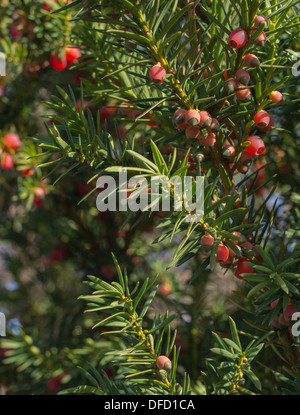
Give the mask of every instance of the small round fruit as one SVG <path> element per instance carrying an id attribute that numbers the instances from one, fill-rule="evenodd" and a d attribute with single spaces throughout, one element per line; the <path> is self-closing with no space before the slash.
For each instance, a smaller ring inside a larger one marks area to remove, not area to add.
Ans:
<path id="1" fill-rule="evenodd" d="M 173 118 L 173 121 L 172 119 L 174 126 L 178 129 L 183 129 L 187 127 L 188 125 L 186 121 L 185 122 L 186 110 L 182 109 L 179 109 L 175 111 Z"/>
<path id="2" fill-rule="evenodd" d="M 245 86 L 241 84 L 238 86 L 238 90 L 235 93 L 237 98 L 241 101 L 250 101 L 252 96 L 251 91 L 249 88 L 245 88 Z"/>
<path id="3" fill-rule="evenodd" d="M 187 111 L 186 112 L 185 117 L 185 121 L 191 126 L 195 126 L 199 124 L 200 122 L 200 115 L 199 111 L 191 109 Z"/>
<path id="4" fill-rule="evenodd" d="M 268 28 L 269 26 L 269 21 L 267 17 L 262 15 L 260 15 L 255 17 L 254 26 L 258 28 L 262 22 L 265 24 L 265 28 Z"/>
<path id="5" fill-rule="evenodd" d="M 208 129 L 210 132 L 215 133 L 219 133 L 220 129 L 220 125 L 218 120 L 214 118 L 212 118 L 211 123 Z"/>
<path id="6" fill-rule="evenodd" d="M 263 141 L 259 136 L 255 136 L 255 135 L 247 138 L 247 141 L 251 142 L 249 143 L 251 144 L 247 145 L 246 150 L 249 154 L 253 156 L 257 156 L 261 155 L 264 151 L 265 150 L 265 146 Z"/>
<path id="7" fill-rule="evenodd" d="M 15 149 L 21 146 L 21 141 L 18 135 L 17 134 L 9 133 L 5 135 L 3 139 L 3 145 L 9 149 Z"/>
<path id="8" fill-rule="evenodd" d="M 271 130 L 271 128 L 275 126 L 275 125 L 274 121 L 272 117 L 270 117 L 270 121 L 268 125 L 269 126 L 263 127 L 265 128 L 260 128 L 262 131 L 267 132 Z"/>
<path id="9" fill-rule="evenodd" d="M 199 139 L 200 144 L 201 144 L 206 147 L 210 147 L 215 144 L 216 140 L 216 135 L 213 133 L 209 132 L 205 138 L 202 135 Z"/>
<path id="10" fill-rule="evenodd" d="M 257 127 L 261 128 L 265 128 L 270 124 L 271 118 L 269 114 L 266 111 L 262 110 L 262 111 L 257 112 L 254 117 L 254 121 Z"/>
<path id="11" fill-rule="evenodd" d="M 235 272 L 234 275 L 239 279 L 243 279 L 242 274 L 247 273 L 253 273 L 253 268 L 244 263 L 247 262 L 251 262 L 246 258 L 240 258 L 237 263 L 237 267 Z"/>
<path id="12" fill-rule="evenodd" d="M 166 75 L 166 70 L 162 67 L 160 63 L 158 63 L 152 67 L 149 72 L 149 76 L 151 81 L 158 84 L 163 82 Z"/>
<path id="13" fill-rule="evenodd" d="M 283 95 L 278 91 L 272 91 L 269 96 L 270 100 L 275 103 L 281 102 L 283 98 Z"/>
<path id="14" fill-rule="evenodd" d="M 185 130 L 185 132 L 186 138 L 191 139 L 196 139 L 200 137 L 201 136 L 201 132 L 199 128 L 197 127 L 188 126 Z"/>
<path id="15" fill-rule="evenodd" d="M 58 71 L 60 71 L 64 70 L 67 66 L 67 61 L 65 57 L 60 57 L 56 55 L 52 55 L 50 59 L 50 66 L 54 69 Z"/>
<path id="16" fill-rule="evenodd" d="M 248 35 L 247 35 L 246 31 L 245 31 L 241 29 L 236 29 L 230 33 L 228 40 L 228 44 L 232 47 L 235 48 L 239 48 L 243 47 L 246 43 L 248 39 Z"/>
<path id="17" fill-rule="evenodd" d="M 3 153 L 0 160 L 0 167 L 5 170 L 11 170 L 14 166 L 14 161 L 12 156 L 8 153 L 3 152 Z"/>
<path id="18" fill-rule="evenodd" d="M 172 364 L 169 358 L 165 356 L 161 355 L 162 356 L 157 357 L 156 361 L 156 365 L 158 369 L 162 370 L 162 369 L 170 371 L 172 367 Z"/>
<path id="19" fill-rule="evenodd" d="M 223 145 L 222 153 L 223 157 L 227 159 L 232 159 L 235 155 L 235 147 L 229 144 L 224 146 Z"/>
<path id="20" fill-rule="evenodd" d="M 214 238 L 207 232 L 201 237 L 200 244 L 203 246 L 212 246 L 214 243 Z"/>
<path id="21" fill-rule="evenodd" d="M 247 71 L 243 69 L 239 69 L 236 73 L 236 79 L 239 83 L 244 85 L 248 85 L 250 80 L 250 75 Z"/>
<path id="22" fill-rule="evenodd" d="M 216 261 L 220 263 L 223 263 L 227 261 L 229 256 L 229 250 L 226 246 L 221 243 L 220 243 L 218 248 L 216 257 Z"/>
<path id="23" fill-rule="evenodd" d="M 80 49 L 75 47 L 69 46 L 65 48 L 65 56 L 68 62 L 71 63 L 76 62 L 81 55 L 81 53 Z"/>
<path id="24" fill-rule="evenodd" d="M 261 47 L 263 47 L 265 45 L 266 41 L 266 36 L 265 32 L 262 32 L 257 38 L 254 42 L 255 45 Z"/>
<path id="25" fill-rule="evenodd" d="M 253 54 L 247 54 L 244 58 L 244 62 L 247 67 L 250 68 L 256 67 L 260 66 L 260 62 L 257 56 Z"/>
<path id="26" fill-rule="evenodd" d="M 210 127 L 212 120 L 212 118 L 210 114 L 206 111 L 200 111 L 200 126 L 203 127 Z"/>
<path id="27" fill-rule="evenodd" d="M 225 83 L 225 90 L 228 95 L 229 95 L 235 92 L 238 87 L 238 83 L 237 82 L 235 79 L 233 79 L 229 80 L 229 81 Z"/>

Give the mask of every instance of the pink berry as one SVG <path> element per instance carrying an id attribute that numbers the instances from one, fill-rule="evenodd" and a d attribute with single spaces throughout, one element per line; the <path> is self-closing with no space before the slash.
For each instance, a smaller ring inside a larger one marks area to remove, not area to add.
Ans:
<path id="1" fill-rule="evenodd" d="M 236 73 L 236 80 L 240 83 L 244 85 L 248 85 L 250 80 L 250 76 L 248 72 L 247 71 L 243 69 L 239 69 Z"/>
<path id="2" fill-rule="evenodd" d="M 149 72 L 149 76 L 151 81 L 158 84 L 163 82 L 166 75 L 166 70 L 162 67 L 160 63 L 158 63 L 152 67 Z"/>
<path id="3" fill-rule="evenodd" d="M 269 21 L 267 17 L 265 16 L 260 15 L 255 17 L 254 26 L 258 28 L 263 21 L 265 25 L 265 28 L 268 28 L 269 24 Z"/>
<path id="4" fill-rule="evenodd" d="M 201 245 L 206 246 L 212 246 L 214 243 L 214 238 L 207 232 L 206 231 L 205 235 L 202 236 L 200 242 Z"/>
<path id="5" fill-rule="evenodd" d="M 260 46 L 263 47 L 265 45 L 266 41 L 266 36 L 265 32 L 262 32 L 254 42 L 254 43 L 256 46 Z"/>
<path id="6" fill-rule="evenodd" d="M 188 126 L 185 130 L 185 132 L 186 138 L 191 139 L 195 139 L 200 137 L 201 135 L 200 129 L 197 127 Z"/>
<path id="7" fill-rule="evenodd" d="M 54 69 L 58 71 L 60 71 L 64 70 L 67 66 L 67 61 L 65 57 L 60 57 L 56 55 L 52 55 L 50 59 L 50 66 Z"/>
<path id="8" fill-rule="evenodd" d="M 216 140 L 216 135 L 214 133 L 208 132 L 207 136 L 204 138 L 202 135 L 199 139 L 200 144 L 201 144 L 206 147 L 210 147 L 215 144 Z"/>
<path id="9" fill-rule="evenodd" d="M 238 88 L 238 84 L 236 80 L 234 79 L 233 79 L 229 80 L 229 81 L 225 83 L 225 89 L 228 95 L 233 93 Z"/>
<path id="10" fill-rule="evenodd" d="M 222 150 L 222 154 L 224 158 L 231 159 L 235 156 L 235 147 L 229 144 L 227 145 L 225 145 Z"/>
<path id="11" fill-rule="evenodd" d="M 242 258 L 238 260 L 236 270 L 234 274 L 238 279 L 243 279 L 242 274 L 247 273 L 253 273 L 253 268 L 252 268 L 244 263 L 247 262 L 251 262 L 246 258 Z"/>
<path id="12" fill-rule="evenodd" d="M 246 151 L 251 155 L 256 156 L 260 155 L 264 152 L 265 148 L 265 146 L 263 141 L 259 136 L 255 136 L 255 135 L 247 138 L 247 142 L 248 141 L 251 143 L 246 147 Z"/>
<path id="13" fill-rule="evenodd" d="M 195 126 L 199 124 L 200 122 L 200 115 L 199 111 L 191 109 L 187 111 L 186 110 L 185 117 L 185 121 L 191 126 Z"/>
<path id="14" fill-rule="evenodd" d="M 6 134 L 3 139 L 3 145 L 7 147 L 9 149 L 15 149 L 21 146 L 21 141 L 18 135 L 17 134 L 9 133 L 10 134 Z"/>
<path id="15" fill-rule="evenodd" d="M 182 109 L 179 109 L 175 111 L 173 118 L 173 121 L 172 119 L 174 126 L 178 129 L 183 129 L 187 127 L 188 125 L 186 121 L 185 120 L 186 114 L 186 110 Z"/>
<path id="16" fill-rule="evenodd" d="M 70 63 L 76 62 L 81 55 L 81 52 L 79 48 L 74 48 L 76 47 L 67 46 L 65 50 L 65 54 L 66 60 Z"/>
<path id="17" fill-rule="evenodd" d="M 162 369 L 170 371 L 169 370 L 171 369 L 172 365 L 170 359 L 165 356 L 161 355 L 163 356 L 159 356 L 156 360 L 156 365 L 158 369 L 162 370 Z"/>
<path id="18" fill-rule="evenodd" d="M 260 62 L 256 55 L 253 54 L 249 54 L 244 57 L 244 59 L 245 65 L 250 68 L 255 67 L 256 67 L 260 66 Z"/>
<path id="19" fill-rule="evenodd" d="M 248 39 L 248 35 L 247 34 L 244 30 L 240 29 L 236 29 L 230 33 L 228 40 L 229 45 L 234 48 L 239 48 L 243 47 L 246 43 Z"/>
<path id="20" fill-rule="evenodd" d="M 11 170 L 14 166 L 14 162 L 13 158 L 9 153 L 3 152 L 0 162 L 0 166 L 5 170 Z"/>
<path id="21" fill-rule="evenodd" d="M 241 101 L 250 101 L 252 96 L 251 91 L 249 88 L 245 88 L 245 86 L 241 84 L 238 87 L 238 89 L 235 94 L 236 94 L 236 97 Z"/>
<path id="22" fill-rule="evenodd" d="M 213 118 L 212 117 L 211 123 L 208 129 L 210 132 L 214 133 L 218 133 L 220 130 L 220 125 L 217 119 Z"/>
<path id="23" fill-rule="evenodd" d="M 221 243 L 220 244 L 217 251 L 216 261 L 222 263 L 226 262 L 228 260 L 229 254 L 229 250 L 226 246 Z"/>
<path id="24" fill-rule="evenodd" d="M 200 126 L 203 127 L 209 127 L 211 125 L 212 119 L 211 115 L 206 111 L 201 111 L 200 114 Z"/>
<path id="25" fill-rule="evenodd" d="M 261 128 L 265 128 L 270 124 L 271 118 L 269 114 L 265 111 L 262 110 L 262 111 L 257 112 L 254 117 L 254 121 L 257 127 Z"/>
<path id="26" fill-rule="evenodd" d="M 281 101 L 282 101 L 283 97 L 283 95 L 278 91 L 272 91 L 269 96 L 270 100 L 275 103 L 277 103 Z"/>

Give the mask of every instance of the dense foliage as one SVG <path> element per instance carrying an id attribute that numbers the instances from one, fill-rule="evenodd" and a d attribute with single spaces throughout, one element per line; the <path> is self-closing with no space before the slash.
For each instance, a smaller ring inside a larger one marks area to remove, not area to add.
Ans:
<path id="1" fill-rule="evenodd" d="M 299 22 L 300 0 L 248 0 L 163 0 L 40 0 L 4 1 L 0 13 L 0 47 L 6 58 L 6 76 L 0 77 L 0 260 L 1 310 L 7 318 L 7 337 L 0 337 L 0 383 L 3 394 L 40 394 L 63 393 L 158 395 L 196 394 L 300 394 L 299 334 L 293 331 L 293 313 L 300 312 L 299 235 L 300 204 L 299 137 Z M 125 189 L 128 200 L 136 192 L 145 192 L 150 199 L 151 189 L 139 188 L 138 179 L 163 177 L 168 184 L 172 202 L 177 200 L 172 177 L 192 178 L 192 195 L 196 197 L 196 177 L 204 177 L 204 214 L 200 221 L 186 222 L 187 206 L 178 212 L 172 204 L 169 211 L 160 210 L 99 212 L 96 203 L 101 193 L 98 179 L 109 175 L 117 180 L 122 170 L 137 183 Z"/>

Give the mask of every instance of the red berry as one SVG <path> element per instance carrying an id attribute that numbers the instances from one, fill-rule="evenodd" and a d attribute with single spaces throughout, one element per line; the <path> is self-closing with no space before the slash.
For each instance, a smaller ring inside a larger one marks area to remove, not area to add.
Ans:
<path id="1" fill-rule="evenodd" d="M 171 369 L 172 365 L 170 359 L 165 356 L 161 355 L 163 356 L 159 356 L 156 360 L 156 364 L 157 368 L 161 370 L 162 369 L 170 371 L 169 370 Z"/>
<path id="2" fill-rule="evenodd" d="M 207 111 L 200 111 L 200 126 L 203 127 L 210 127 L 212 121 L 212 117 L 211 116 Z"/>
<path id="3" fill-rule="evenodd" d="M 214 238 L 207 232 L 206 231 L 205 235 L 202 236 L 200 242 L 201 245 L 206 246 L 212 246 L 214 243 Z"/>
<path id="4" fill-rule="evenodd" d="M 272 91 L 269 96 L 270 100 L 273 102 L 277 103 L 281 101 L 282 101 L 283 97 L 283 95 L 278 91 Z"/>
<path id="5" fill-rule="evenodd" d="M 29 177 L 34 175 L 35 174 L 35 170 L 32 168 L 31 168 L 24 170 L 22 173 L 23 176 L 25 177 Z"/>
<path id="6" fill-rule="evenodd" d="M 240 83 L 244 85 L 248 85 L 250 80 L 250 76 L 248 72 L 247 71 L 243 69 L 239 69 L 236 73 L 236 80 Z"/>
<path id="7" fill-rule="evenodd" d="M 235 272 L 234 274 L 237 278 L 242 279 L 243 279 L 242 275 L 240 274 L 249 273 L 253 273 L 253 268 L 252 268 L 244 263 L 247 262 L 251 262 L 246 258 L 240 258 L 237 263 L 237 267 Z"/>
<path id="8" fill-rule="evenodd" d="M 152 67 L 149 72 L 149 76 L 151 81 L 157 83 L 162 83 L 164 80 L 165 75 L 166 77 L 166 70 L 162 67 L 160 63 L 158 63 Z"/>
<path id="9" fill-rule="evenodd" d="M 47 3 L 43 2 L 42 5 L 42 6 L 45 10 L 50 11 L 51 9 L 51 8 Z M 56 3 L 57 3 L 57 0 L 48 0 Z"/>
<path id="10" fill-rule="evenodd" d="M 275 126 L 274 121 L 270 116 L 270 121 L 267 127 L 261 128 L 260 129 L 265 132 L 267 132 L 271 130 L 272 129 L 270 128 Z"/>
<path id="11" fill-rule="evenodd" d="M 21 146 L 21 141 L 18 135 L 17 134 L 9 133 L 10 134 L 6 134 L 3 139 L 3 145 L 7 147 L 9 149 L 13 149 L 17 148 Z"/>
<path id="12" fill-rule="evenodd" d="M 50 59 L 50 66 L 54 69 L 58 71 L 60 71 L 64 70 L 67 66 L 67 61 L 65 57 L 60 58 L 60 57 L 56 55 L 52 55 Z"/>
<path id="13" fill-rule="evenodd" d="M 21 38 L 23 34 L 21 30 L 18 29 L 18 25 L 16 24 L 14 24 L 10 26 L 10 35 L 15 38 Z"/>
<path id="14" fill-rule="evenodd" d="M 269 21 L 267 17 L 265 16 L 260 15 L 255 17 L 254 26 L 258 28 L 263 21 L 265 25 L 265 28 L 268 28 L 269 24 Z"/>
<path id="15" fill-rule="evenodd" d="M 221 243 L 220 244 L 217 251 L 216 261 L 222 263 L 226 262 L 228 260 L 229 254 L 229 250 L 226 246 Z"/>
<path id="16" fill-rule="evenodd" d="M 195 139 L 200 137 L 201 135 L 200 129 L 197 127 L 188 126 L 185 130 L 185 132 L 186 138 L 191 139 Z"/>
<path id="17" fill-rule="evenodd" d="M 185 120 L 186 114 L 186 110 L 182 109 L 179 109 L 175 111 L 173 118 L 173 121 L 172 119 L 174 126 L 178 129 L 183 129 L 187 127 L 188 125 Z"/>
<path id="18" fill-rule="evenodd" d="M 256 156 L 260 155 L 264 152 L 265 148 L 264 142 L 263 141 L 259 136 L 255 136 L 255 135 L 247 138 L 247 141 L 251 142 L 249 143 L 251 144 L 247 145 L 246 150 L 250 155 Z"/>
<path id="19" fill-rule="evenodd" d="M 66 60 L 70 63 L 72 63 L 78 60 L 78 59 L 81 55 L 81 52 L 79 48 L 74 48 L 76 47 L 67 46 L 65 50 L 65 54 Z"/>
<path id="20" fill-rule="evenodd" d="M 244 30 L 240 29 L 236 29 L 230 33 L 228 40 L 229 45 L 234 48 L 239 48 L 243 47 L 246 43 L 248 39 L 248 35 L 247 34 Z"/>
<path id="21" fill-rule="evenodd" d="M 191 109 L 187 111 L 186 110 L 185 117 L 185 121 L 191 126 L 195 126 L 199 124 L 200 122 L 200 115 L 199 111 Z"/>
<path id="22" fill-rule="evenodd" d="M 202 135 L 199 139 L 199 141 L 203 146 L 207 147 L 210 147 L 215 144 L 216 140 L 216 135 L 213 133 L 209 132 L 205 138 Z"/>
<path id="23" fill-rule="evenodd" d="M 251 91 L 249 88 L 245 88 L 245 86 L 241 84 L 237 87 L 239 88 L 235 93 L 237 98 L 242 101 L 250 101 L 252 96 Z"/>
<path id="24" fill-rule="evenodd" d="M 260 62 L 256 55 L 253 54 L 249 54 L 244 57 L 244 59 L 245 65 L 250 68 L 255 67 L 256 67 L 260 66 Z"/>
<path id="25" fill-rule="evenodd" d="M 270 124 L 271 118 L 269 114 L 265 111 L 262 110 L 262 111 L 257 112 L 254 117 L 254 121 L 257 127 L 261 128 L 265 128 Z"/>

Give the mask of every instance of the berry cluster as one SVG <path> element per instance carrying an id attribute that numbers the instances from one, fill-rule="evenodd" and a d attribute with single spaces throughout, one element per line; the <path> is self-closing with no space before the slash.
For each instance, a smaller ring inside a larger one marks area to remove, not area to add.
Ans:
<path id="1" fill-rule="evenodd" d="M 241 274 L 246 273 L 252 273 L 253 269 L 244 262 L 249 262 L 249 259 L 244 255 L 250 251 L 255 252 L 255 246 L 251 243 L 239 232 L 233 232 L 233 236 L 237 238 L 233 240 L 235 246 L 234 250 L 229 246 L 225 239 L 219 243 L 216 256 L 216 260 L 221 266 L 226 268 L 230 267 L 235 269 L 234 275 L 239 279 L 243 279 Z M 205 233 L 201 238 L 200 243 L 202 247 L 203 251 L 209 253 L 213 246 L 215 242 L 215 237 L 209 232 L 207 226 Z"/>
<path id="2" fill-rule="evenodd" d="M 62 52 L 62 53 L 57 54 L 53 54 L 50 59 L 50 66 L 54 69 L 58 71 L 61 71 L 72 65 L 72 64 L 77 62 L 79 57 L 81 56 L 81 53 L 79 49 L 71 46 L 67 46 Z"/>
<path id="3" fill-rule="evenodd" d="M 16 152 L 20 151 L 22 143 L 18 135 L 13 133 L 8 133 L 3 137 L 2 146 L 3 146 L 0 150 L 0 167 L 5 170 L 11 170 L 14 166 L 14 156 Z"/>

